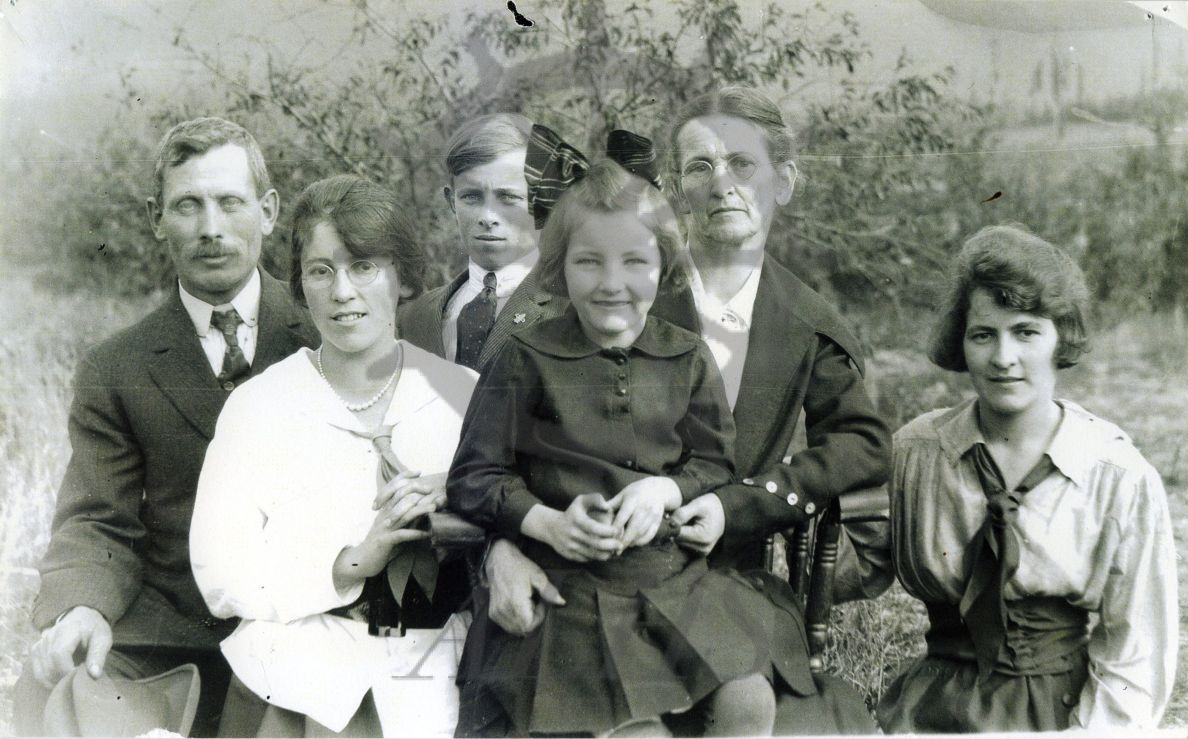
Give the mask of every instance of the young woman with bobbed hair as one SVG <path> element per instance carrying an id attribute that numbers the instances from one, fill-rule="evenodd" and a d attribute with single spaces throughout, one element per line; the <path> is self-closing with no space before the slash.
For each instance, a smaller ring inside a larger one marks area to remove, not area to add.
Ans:
<path id="1" fill-rule="evenodd" d="M 930 411 L 895 433 L 891 501 L 892 559 L 897 577 L 910 594 L 924 602 L 928 612 L 927 652 L 897 679 L 880 701 L 877 719 L 886 732 L 1038 731 L 1082 727 L 1095 732 L 1156 727 L 1168 701 L 1175 673 L 1178 623 L 1176 565 L 1169 513 L 1161 479 L 1120 428 L 1056 394 L 1058 370 L 1075 365 L 1086 348 L 1088 293 L 1081 271 L 1067 254 L 1022 228 L 1010 225 L 984 228 L 966 242 L 956 257 L 929 355 L 939 367 L 968 373 L 976 396 L 952 408 Z"/>

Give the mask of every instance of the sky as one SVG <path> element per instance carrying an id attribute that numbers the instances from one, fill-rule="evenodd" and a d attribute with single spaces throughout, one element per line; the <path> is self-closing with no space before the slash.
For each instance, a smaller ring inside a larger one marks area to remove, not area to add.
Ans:
<path id="1" fill-rule="evenodd" d="M 262 0 L 245 3 L 228 0 L 119 0 L 0 0 L 0 146 L 13 147 L 30 134 L 61 142 L 78 141 L 114 111 L 123 80 L 148 102 L 204 84 L 204 77 L 192 59 L 174 43 L 178 27 L 197 49 L 228 60 L 246 58 L 259 65 L 265 42 L 287 58 L 315 63 L 360 57 L 370 50 L 350 45 L 351 17 L 348 0 Z M 1017 22 L 1028 1 L 998 2 L 999 14 L 983 13 L 990 27 L 954 19 L 970 0 L 825 0 L 829 9 L 854 12 L 875 57 L 861 72 L 874 83 L 890 79 L 895 60 L 905 48 L 923 72 L 951 65 L 957 70 L 954 91 L 981 101 L 1026 99 L 1036 61 L 1056 53 L 1082 68 L 1090 96 L 1104 97 L 1139 88 L 1186 65 L 1184 31 L 1158 19 L 1147 21 L 1135 7 L 1136 25 L 1112 30 L 1021 32 L 1003 26 L 1030 24 Z M 394 24 L 416 11 L 460 18 L 466 9 L 487 3 L 500 10 L 506 3 L 495 0 L 446 0 L 442 2 L 372 0 Z M 1100 3 L 1131 8 L 1120 0 L 1065 0 L 1046 3 L 1073 26 Z M 763 4 L 757 0 L 742 0 L 745 21 L 761 22 Z M 532 0 L 520 0 L 517 10 L 539 22 L 548 22 Z M 822 77 L 805 94 L 830 95 L 830 80 Z M 673 23 L 673 15 L 661 9 L 654 21 L 660 27 Z M 781 0 L 785 7 L 805 6 L 808 0 Z M 612 13 L 630 0 L 607 0 Z M 1171 13 L 1186 11 L 1182 3 L 1170 2 Z M 1152 64 L 1153 48 L 1159 48 L 1160 64 Z"/>

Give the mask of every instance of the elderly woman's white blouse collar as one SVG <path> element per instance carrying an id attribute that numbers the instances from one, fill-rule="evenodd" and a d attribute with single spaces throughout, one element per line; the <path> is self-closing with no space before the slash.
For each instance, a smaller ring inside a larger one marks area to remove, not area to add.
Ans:
<path id="1" fill-rule="evenodd" d="M 728 326 L 739 332 L 747 332 L 752 327 L 754 306 L 757 294 L 763 263 L 762 255 L 737 293 L 725 302 L 720 302 L 707 291 L 699 271 L 692 257 L 690 250 L 686 246 L 679 254 L 689 280 L 689 287 L 699 314 L 707 321 Z"/>

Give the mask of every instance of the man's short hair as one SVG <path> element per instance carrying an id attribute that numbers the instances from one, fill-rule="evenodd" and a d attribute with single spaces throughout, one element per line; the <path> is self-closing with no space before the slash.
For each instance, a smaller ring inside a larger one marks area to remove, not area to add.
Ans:
<path id="1" fill-rule="evenodd" d="M 527 147 L 533 123 L 522 115 L 511 113 L 496 113 L 482 116 L 469 120 L 457 129 L 447 142 L 446 167 L 451 179 L 473 168 L 487 164 L 510 152 Z"/>
<path id="2" fill-rule="evenodd" d="M 566 254 L 573 234 L 590 213 L 610 213 L 623 212 L 632 215 L 655 236 L 661 257 L 660 292 L 672 292 L 686 284 L 685 272 L 677 258 L 679 249 L 683 242 L 676 215 L 663 193 L 647 181 L 630 173 L 610 159 L 596 162 L 583 179 L 573 184 L 561 195 L 541 233 L 539 247 L 541 256 L 538 264 L 539 284 L 548 291 L 561 296 L 568 296 L 564 270 Z"/>
<path id="3" fill-rule="evenodd" d="M 1018 224 L 983 227 L 965 242 L 949 270 L 947 289 L 941 302 L 939 316 L 929 346 L 929 358 L 940 368 L 959 372 L 968 370 L 964 353 L 964 342 L 972 293 L 978 288 L 988 291 L 1000 307 L 1049 318 L 1055 325 L 1059 337 L 1055 357 L 1057 369 L 1074 366 L 1088 346 L 1086 320 L 1089 293 L 1082 271 L 1068 254 Z"/>
<path id="4" fill-rule="evenodd" d="M 795 137 L 775 102 L 754 88 L 743 86 L 730 86 L 703 94 L 691 100 L 682 107 L 670 124 L 667 137 L 669 145 L 670 163 L 674 171 L 679 169 L 680 157 L 677 138 L 682 128 L 690 121 L 696 118 L 713 115 L 732 116 L 746 121 L 756 126 L 761 132 L 766 142 L 769 156 L 773 164 L 791 163 L 794 157 Z"/>
<path id="5" fill-rule="evenodd" d="M 153 173 L 156 201 L 162 206 L 164 176 L 166 169 L 179 166 L 195 156 L 199 156 L 215 148 L 228 144 L 238 145 L 245 150 L 256 193 L 258 197 L 272 188 L 264 157 L 257 142 L 249 132 L 237 124 L 217 117 L 202 117 L 177 124 L 167 132 L 158 144 Z"/>
<path id="6" fill-rule="evenodd" d="M 307 304 L 302 282 L 301 255 L 312 238 L 314 229 L 320 222 L 332 226 L 350 254 L 359 259 L 389 258 L 393 261 L 402 286 L 412 291 L 408 299 L 414 298 L 423 291 L 426 253 L 412 226 L 399 209 L 396 196 L 389 190 L 367 179 L 352 174 L 343 174 L 316 181 L 305 188 L 294 205 L 291 232 L 291 263 L 289 279 L 291 292 L 298 303 Z"/>

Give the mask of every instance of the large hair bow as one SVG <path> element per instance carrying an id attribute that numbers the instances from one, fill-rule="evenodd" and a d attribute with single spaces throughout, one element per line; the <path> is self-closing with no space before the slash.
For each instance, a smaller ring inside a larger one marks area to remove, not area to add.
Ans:
<path id="1" fill-rule="evenodd" d="M 570 185 L 584 177 L 589 168 L 589 162 L 583 154 L 546 126 L 533 124 L 527 148 L 525 174 L 528 184 L 528 205 L 534 217 L 536 230 L 542 229 L 558 199 Z M 608 134 L 606 153 L 608 157 L 633 174 L 642 178 L 660 189 L 661 183 L 656 154 L 650 139 L 622 129 L 615 129 Z"/>

